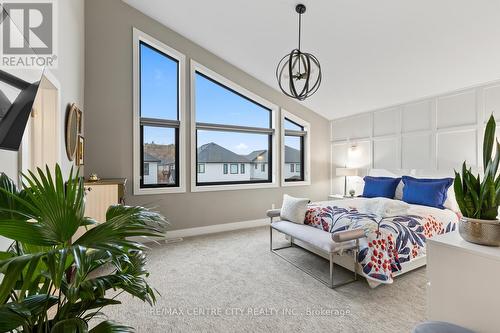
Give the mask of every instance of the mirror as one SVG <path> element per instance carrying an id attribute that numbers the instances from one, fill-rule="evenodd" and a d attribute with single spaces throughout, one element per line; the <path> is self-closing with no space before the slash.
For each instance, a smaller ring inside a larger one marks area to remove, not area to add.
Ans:
<path id="1" fill-rule="evenodd" d="M 66 150 L 69 161 L 73 161 L 74 159 L 78 143 L 78 126 L 79 128 L 78 119 L 78 109 L 74 103 L 69 108 L 67 112 L 66 119 Z"/>

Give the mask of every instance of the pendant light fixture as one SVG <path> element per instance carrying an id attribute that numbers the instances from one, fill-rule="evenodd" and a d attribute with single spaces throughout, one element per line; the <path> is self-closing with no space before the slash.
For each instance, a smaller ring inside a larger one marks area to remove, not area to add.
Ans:
<path id="1" fill-rule="evenodd" d="M 276 77 L 280 88 L 285 95 L 302 101 L 314 94 L 318 89 L 321 83 L 322 78 L 321 67 L 319 61 L 314 55 L 301 51 L 301 16 L 306 12 L 306 7 L 302 4 L 298 4 L 295 9 L 299 15 L 298 30 L 298 48 L 294 49 L 280 60 L 276 70 Z"/>

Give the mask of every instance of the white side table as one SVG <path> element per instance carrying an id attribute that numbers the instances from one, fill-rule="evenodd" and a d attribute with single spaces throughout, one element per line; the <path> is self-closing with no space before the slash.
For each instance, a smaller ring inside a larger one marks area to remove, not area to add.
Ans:
<path id="1" fill-rule="evenodd" d="M 500 248 L 477 245 L 467 242 L 456 231 L 427 239 L 427 275 L 428 279 L 427 300 L 427 315 L 429 320 L 445 321 L 460 325 L 474 331 L 485 333 L 494 333 L 499 331 L 500 319 L 497 309 L 500 292 L 498 281 L 500 274 Z"/>
<path id="2" fill-rule="evenodd" d="M 339 194 L 332 194 L 328 196 L 328 200 L 331 201 L 347 199 L 351 198 L 350 196 L 346 196 Z"/>

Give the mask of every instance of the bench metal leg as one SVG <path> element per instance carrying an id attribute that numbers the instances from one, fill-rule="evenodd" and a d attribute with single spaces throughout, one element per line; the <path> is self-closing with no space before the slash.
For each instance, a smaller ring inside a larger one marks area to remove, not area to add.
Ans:
<path id="1" fill-rule="evenodd" d="M 329 281 L 325 281 L 324 279 L 301 267 L 297 264 L 289 259 L 281 255 L 278 251 L 284 249 L 293 247 L 293 237 L 290 236 L 290 245 L 277 248 L 273 248 L 273 229 L 270 225 L 270 248 L 271 252 L 305 273 L 332 289 L 351 283 L 357 281 L 356 265 L 357 261 L 357 255 L 359 247 L 359 240 L 356 241 L 356 247 L 354 250 L 354 278 L 334 285 L 334 280 L 333 276 L 334 270 L 334 253 L 329 253 Z"/>

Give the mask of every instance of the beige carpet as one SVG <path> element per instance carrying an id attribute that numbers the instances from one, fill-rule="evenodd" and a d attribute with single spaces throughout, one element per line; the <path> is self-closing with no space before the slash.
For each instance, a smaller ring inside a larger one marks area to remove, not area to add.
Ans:
<path id="1" fill-rule="evenodd" d="M 370 289 L 364 280 L 332 290 L 286 262 L 269 251 L 269 228 L 256 228 L 247 230 L 191 238 L 179 243 L 156 246 L 151 250 L 149 264 L 151 275 L 151 283 L 161 294 L 156 305 L 152 308 L 128 296 L 119 296 L 124 304 L 108 308 L 105 312 L 111 319 L 136 327 L 137 332 L 399 332 L 410 332 L 415 324 L 425 319 L 425 269 L 419 269 L 397 278 L 393 284 Z M 326 260 L 299 249 L 290 249 L 286 254 L 298 260 L 305 260 L 316 270 L 326 275 L 328 268 Z"/>

